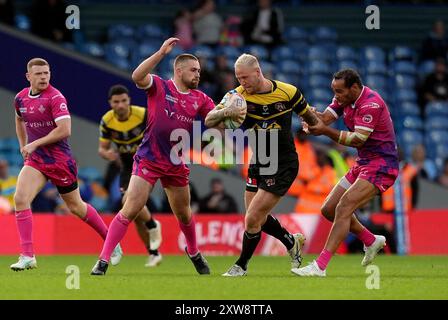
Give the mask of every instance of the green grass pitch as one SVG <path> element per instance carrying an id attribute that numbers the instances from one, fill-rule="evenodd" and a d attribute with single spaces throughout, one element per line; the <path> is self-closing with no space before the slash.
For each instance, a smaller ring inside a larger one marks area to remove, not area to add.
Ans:
<path id="1" fill-rule="evenodd" d="M 329 265 L 326 278 L 300 278 L 290 273 L 288 257 L 269 257 L 255 256 L 250 263 L 248 275 L 242 278 L 225 278 L 220 275 L 235 261 L 235 257 L 207 257 L 212 271 L 211 276 L 198 276 L 187 256 L 165 256 L 161 265 L 156 268 L 144 268 L 145 256 L 125 256 L 119 266 L 109 267 L 106 277 L 92 277 L 89 273 L 97 258 L 93 256 L 38 256 L 38 269 L 14 272 L 9 269 L 9 265 L 17 260 L 16 256 L 0 256 L 0 299 L 117 299 L 212 300 L 264 300 L 337 299 L 448 299 L 448 256 L 415 256 L 403 257 L 387 255 L 379 255 L 373 263 L 379 268 L 379 289 L 366 289 L 366 283 L 373 283 L 366 271 L 360 264 L 362 255 L 335 256 Z M 65 272 L 68 265 L 77 265 L 80 271 L 80 289 L 67 289 L 66 283 L 73 284 L 72 275 Z M 316 256 L 308 256 L 304 258 L 305 264 Z"/>

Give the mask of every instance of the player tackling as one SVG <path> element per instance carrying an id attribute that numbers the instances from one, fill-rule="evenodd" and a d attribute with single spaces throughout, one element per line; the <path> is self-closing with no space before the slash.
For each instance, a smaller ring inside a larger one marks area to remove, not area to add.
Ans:
<path id="1" fill-rule="evenodd" d="M 343 145 L 358 148 L 358 157 L 356 163 L 333 189 L 326 199 L 321 209 L 322 214 L 329 220 L 334 222 L 324 248 L 318 258 L 305 267 L 292 269 L 292 273 L 302 276 L 326 276 L 327 265 L 341 243 L 346 237 L 349 231 L 355 234 L 364 244 L 365 255 L 362 261 L 363 266 L 368 265 L 385 245 L 385 237 L 373 234 L 360 223 L 354 214 L 355 210 L 363 206 L 379 193 L 383 193 L 394 184 L 399 170 L 398 154 L 393 125 L 387 105 L 378 93 L 363 85 L 360 76 L 355 70 L 345 69 L 334 74 L 331 86 L 335 95 L 333 101 L 322 114 L 317 112 L 320 119 L 317 124 L 307 128 L 312 135 L 325 135 Z M 328 126 L 342 116 L 349 131 L 341 131 Z"/>

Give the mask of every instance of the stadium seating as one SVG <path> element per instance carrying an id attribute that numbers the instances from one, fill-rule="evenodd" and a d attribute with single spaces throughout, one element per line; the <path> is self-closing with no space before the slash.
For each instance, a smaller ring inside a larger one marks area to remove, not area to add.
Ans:
<path id="1" fill-rule="evenodd" d="M 290 26 L 286 28 L 285 33 L 285 37 L 288 42 L 305 42 L 305 43 L 309 41 L 309 37 L 308 33 L 304 28 L 296 26 Z"/>
<path id="2" fill-rule="evenodd" d="M 376 46 L 366 46 L 366 47 L 360 49 L 360 57 L 363 62 L 375 61 L 384 63 L 386 59 L 386 55 L 385 51 L 381 48 Z"/>
<path id="3" fill-rule="evenodd" d="M 389 53 L 389 61 L 393 62 L 394 61 L 405 60 L 413 62 L 416 60 L 416 55 L 417 57 L 415 50 L 409 47 L 405 46 L 395 46 Z"/>
<path id="4" fill-rule="evenodd" d="M 351 47 L 347 46 L 339 46 L 336 51 L 336 56 L 338 60 L 350 60 L 357 61 L 358 59 L 358 55 L 356 51 Z"/>
<path id="5" fill-rule="evenodd" d="M 317 43 L 321 43 L 336 42 L 338 39 L 338 35 L 335 29 L 329 27 L 323 26 L 316 28 L 312 34 L 311 38 L 312 42 Z"/>
<path id="6" fill-rule="evenodd" d="M 425 113 L 426 117 L 437 116 L 439 115 L 442 116 L 448 117 L 448 102 L 436 101 L 432 102 L 430 102 L 426 105 L 425 109 Z"/>

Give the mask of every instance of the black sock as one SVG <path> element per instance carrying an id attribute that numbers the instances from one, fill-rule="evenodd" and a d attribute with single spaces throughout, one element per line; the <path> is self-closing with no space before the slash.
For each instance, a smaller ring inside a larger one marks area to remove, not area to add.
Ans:
<path id="1" fill-rule="evenodd" d="M 157 227 L 157 226 L 154 219 L 151 216 L 151 219 L 149 221 L 145 222 L 145 227 L 146 225 L 147 229 L 152 229 Z"/>
<path id="2" fill-rule="evenodd" d="M 148 245 L 146 248 L 148 252 L 149 255 L 159 255 L 159 254 L 158 250 L 151 250 Z"/>
<path id="3" fill-rule="evenodd" d="M 265 223 L 262 227 L 262 231 L 276 238 L 282 242 L 289 251 L 294 245 L 295 240 L 292 234 L 289 233 L 285 228 L 281 226 L 280 222 L 274 217 L 272 215 L 268 215 Z"/>
<path id="4" fill-rule="evenodd" d="M 239 265 L 241 267 L 245 270 L 247 269 L 247 265 L 255 250 L 261 238 L 261 231 L 257 233 L 253 234 L 249 233 L 245 231 L 244 233 L 242 247 L 242 251 L 239 258 L 236 262 L 235 264 Z"/>

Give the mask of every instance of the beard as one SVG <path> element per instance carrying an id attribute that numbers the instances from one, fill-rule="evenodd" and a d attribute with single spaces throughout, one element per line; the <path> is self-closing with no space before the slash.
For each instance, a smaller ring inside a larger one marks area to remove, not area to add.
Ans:
<path id="1" fill-rule="evenodd" d="M 199 84 L 199 79 L 196 80 L 194 77 L 192 80 L 183 79 L 183 81 L 185 85 L 188 89 L 197 89 Z"/>

